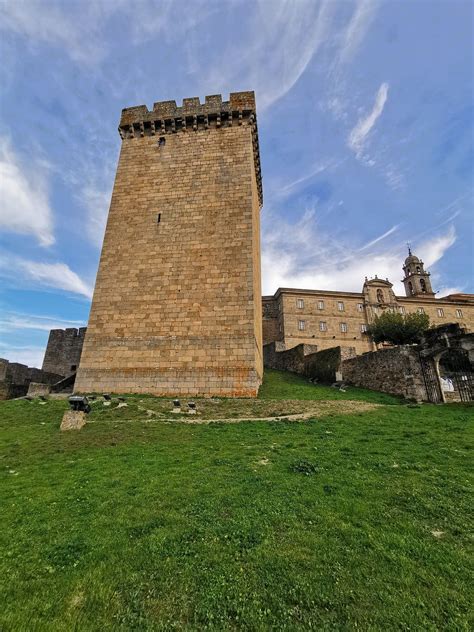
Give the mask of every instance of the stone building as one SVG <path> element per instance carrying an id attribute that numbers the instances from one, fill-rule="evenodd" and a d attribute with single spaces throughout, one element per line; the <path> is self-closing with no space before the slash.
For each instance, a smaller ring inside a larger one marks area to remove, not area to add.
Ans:
<path id="1" fill-rule="evenodd" d="M 367 326 L 373 322 L 376 315 L 380 315 L 386 311 L 397 311 L 403 314 L 412 312 L 427 313 L 433 326 L 455 322 L 468 332 L 474 330 L 474 294 L 454 294 L 437 299 L 431 287 L 429 272 L 425 272 L 423 262 L 410 252 L 403 266 L 406 297 L 396 296 L 388 279 L 365 279 L 361 293 L 332 291 L 279 288 L 273 296 L 264 296 L 262 300 L 263 318 L 263 343 L 277 342 L 279 350 L 288 349 L 300 344 L 315 345 L 320 350 L 338 346 L 353 347 L 358 354 L 375 350 L 375 346 L 366 334 Z"/>
<path id="2" fill-rule="evenodd" d="M 229 102 L 223 102 L 220 95 L 207 97 L 203 105 L 198 98 L 185 99 L 179 108 L 174 101 L 156 102 L 150 112 L 145 105 L 122 110 L 119 128 L 122 144 L 89 320 L 75 386 L 76 391 L 146 392 L 163 395 L 207 395 L 256 396 L 263 375 L 260 256 L 260 209 L 263 203 L 254 92 L 231 93 Z"/>

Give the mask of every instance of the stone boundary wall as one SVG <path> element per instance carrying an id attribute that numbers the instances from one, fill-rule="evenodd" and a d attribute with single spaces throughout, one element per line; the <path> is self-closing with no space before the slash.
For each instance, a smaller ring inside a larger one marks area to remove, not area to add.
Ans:
<path id="1" fill-rule="evenodd" d="M 0 358 L 0 400 L 4 400 L 23 396 L 27 394 L 30 383 L 32 382 L 52 385 L 61 379 L 62 376 L 54 373 L 46 372 L 40 369 L 34 368 L 18 363 L 11 363 L 6 359 Z"/>
<path id="2" fill-rule="evenodd" d="M 356 355 L 356 351 L 354 347 L 343 347 L 339 346 L 317 352 L 317 345 L 305 344 L 300 344 L 288 350 L 279 350 L 280 344 L 274 342 L 264 345 L 264 367 L 288 371 L 302 375 L 311 378 L 316 378 L 322 382 L 334 382 L 338 377 L 336 374 L 340 372 L 342 362 L 347 359 L 352 358 Z"/>
<path id="3" fill-rule="evenodd" d="M 356 349 L 352 347 L 337 346 L 332 348 L 322 350 L 316 353 L 311 354 L 306 358 L 305 367 L 305 375 L 311 378 L 315 378 L 324 383 L 332 383 L 340 378 L 341 365 L 344 360 L 352 358 L 356 356 Z"/>
<path id="4" fill-rule="evenodd" d="M 300 344 L 288 350 L 278 351 L 274 342 L 264 345 L 264 366 L 269 368 L 288 371 L 299 374 L 305 374 L 305 360 L 308 355 L 316 353 L 317 347 L 314 345 Z"/>
<path id="5" fill-rule="evenodd" d="M 379 391 L 419 401 L 428 401 L 419 355 L 419 347 L 405 346 L 400 346 L 388 349 L 383 349 L 342 361 L 342 373 L 344 381 L 356 386 Z"/>

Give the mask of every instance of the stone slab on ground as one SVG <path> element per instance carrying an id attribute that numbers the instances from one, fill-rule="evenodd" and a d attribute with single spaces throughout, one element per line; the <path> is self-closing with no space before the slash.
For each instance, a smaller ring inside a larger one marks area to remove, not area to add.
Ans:
<path id="1" fill-rule="evenodd" d="M 61 424 L 60 429 L 61 431 L 74 430 L 80 430 L 86 423 L 86 414 L 82 411 L 73 411 L 69 410 L 64 413 Z"/>
<path id="2" fill-rule="evenodd" d="M 27 395 L 33 397 L 44 396 L 49 395 L 51 391 L 51 387 L 49 384 L 30 382 L 28 390 Z"/>

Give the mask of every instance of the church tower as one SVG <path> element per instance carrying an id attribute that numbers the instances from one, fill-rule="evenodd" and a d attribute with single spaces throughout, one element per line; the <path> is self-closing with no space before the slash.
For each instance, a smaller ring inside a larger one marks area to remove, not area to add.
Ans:
<path id="1" fill-rule="evenodd" d="M 159 395 L 256 396 L 263 376 L 260 250 L 260 211 L 262 204 L 262 189 L 254 92 L 231 93 L 229 101 L 222 101 L 221 95 L 207 96 L 203 105 L 198 98 L 186 98 L 180 107 L 174 101 L 156 102 L 150 112 L 145 105 L 123 109 L 119 127 L 122 143 L 87 331 L 75 385 L 78 392 L 149 393 Z"/>
<path id="2" fill-rule="evenodd" d="M 424 270 L 424 263 L 416 256 L 412 254 L 410 246 L 408 249 L 409 255 L 405 260 L 404 267 L 403 265 L 404 277 L 403 281 L 405 288 L 406 296 L 408 297 L 424 295 L 434 297 L 435 294 L 432 289 L 430 279 L 430 273 Z"/>

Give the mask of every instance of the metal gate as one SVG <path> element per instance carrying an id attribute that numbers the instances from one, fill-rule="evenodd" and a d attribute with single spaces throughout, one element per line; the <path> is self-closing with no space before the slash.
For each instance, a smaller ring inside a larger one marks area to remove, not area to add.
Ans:
<path id="1" fill-rule="evenodd" d="M 451 379 L 457 392 L 462 402 L 470 402 L 474 400 L 474 376 L 467 352 L 460 350 L 449 350 L 440 357 L 440 371 L 444 373 L 446 377 Z"/>
<path id="2" fill-rule="evenodd" d="M 442 403 L 443 401 L 439 378 L 436 371 L 433 359 L 420 356 L 419 357 L 428 401 L 434 403 Z"/>

